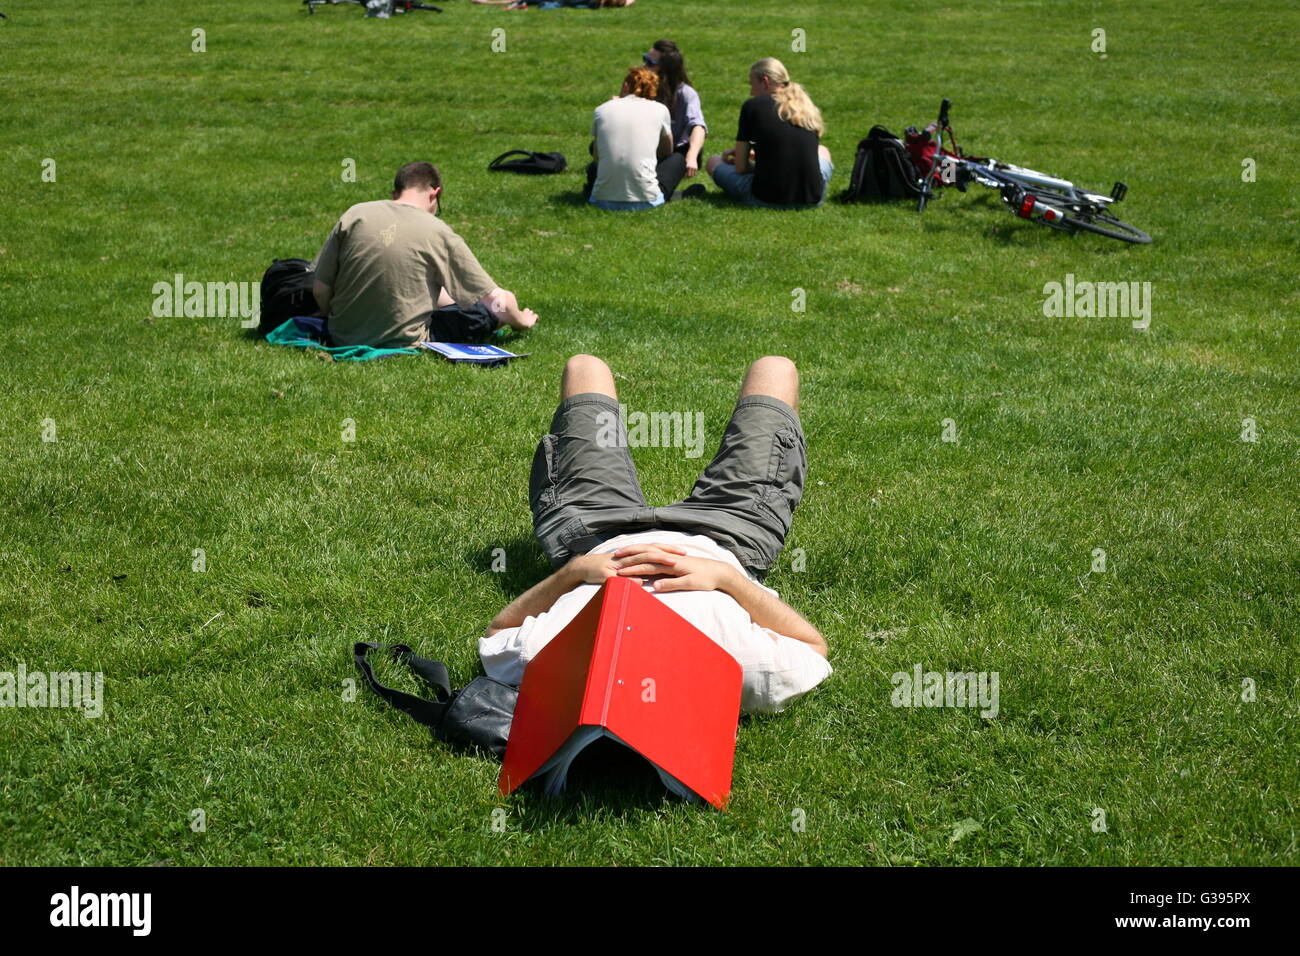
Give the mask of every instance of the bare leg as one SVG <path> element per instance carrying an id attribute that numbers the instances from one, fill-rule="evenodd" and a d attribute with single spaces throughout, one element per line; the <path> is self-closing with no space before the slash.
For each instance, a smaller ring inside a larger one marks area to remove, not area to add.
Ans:
<path id="1" fill-rule="evenodd" d="M 587 353 L 572 356 L 565 365 L 561 386 L 561 402 L 534 455 L 529 482 L 529 499 L 537 539 L 555 568 L 601 541 L 631 529 L 627 522 L 649 511 L 630 453 L 615 393 L 615 379 L 604 361 Z M 574 520 L 584 528 L 579 534 Z"/>
<path id="2" fill-rule="evenodd" d="M 708 536 L 735 555 L 743 566 L 758 578 L 776 564 L 790 529 L 793 513 L 800 500 L 806 471 L 806 447 L 798 417 L 799 374 L 793 361 L 779 356 L 767 356 L 752 363 L 744 379 L 739 398 L 716 455 L 700 476 L 686 500 L 655 510 L 659 526 Z"/>
<path id="3" fill-rule="evenodd" d="M 831 160 L 831 155 L 829 149 L 823 145 L 819 145 L 819 157 L 827 161 Z"/>
<path id="4" fill-rule="evenodd" d="M 798 411 L 799 376 L 794 362 L 787 358 L 779 356 L 766 356 L 754 362 L 749 368 L 741 386 L 740 397 L 752 395 L 764 395 L 776 397 Z"/>
<path id="5" fill-rule="evenodd" d="M 570 357 L 564 369 L 561 386 L 562 399 L 585 393 L 598 393 L 613 398 L 617 398 L 613 374 L 607 364 L 602 360 L 590 354 L 580 354 Z"/>

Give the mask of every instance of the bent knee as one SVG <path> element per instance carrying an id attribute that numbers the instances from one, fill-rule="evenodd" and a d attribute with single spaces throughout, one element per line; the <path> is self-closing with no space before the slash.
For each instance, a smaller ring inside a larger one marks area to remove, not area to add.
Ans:
<path id="1" fill-rule="evenodd" d="M 608 364 L 598 357 L 590 354 L 580 353 L 572 356 L 566 361 L 565 371 L 570 374 L 577 374 L 596 371 L 609 371 Z"/>
<path id="2" fill-rule="evenodd" d="M 755 371 L 773 375 L 797 375 L 797 366 L 792 360 L 784 356 L 770 355 L 761 358 L 752 363 L 751 369 Z"/>

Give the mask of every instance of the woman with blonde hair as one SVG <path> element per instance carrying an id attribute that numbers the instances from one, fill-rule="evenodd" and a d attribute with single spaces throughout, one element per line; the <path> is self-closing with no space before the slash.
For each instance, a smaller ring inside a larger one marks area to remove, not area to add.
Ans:
<path id="1" fill-rule="evenodd" d="M 780 207 L 818 205 L 823 201 L 833 169 L 830 152 L 819 141 L 826 128 L 820 112 L 801 85 L 792 81 L 784 65 L 772 57 L 757 61 L 749 70 L 750 99 L 742 105 L 735 148 L 708 159 L 707 169 L 719 187 L 745 204 Z"/>

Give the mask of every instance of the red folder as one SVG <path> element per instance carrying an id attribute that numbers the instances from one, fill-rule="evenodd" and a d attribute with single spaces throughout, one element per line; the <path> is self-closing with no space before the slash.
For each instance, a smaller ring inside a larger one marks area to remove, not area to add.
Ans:
<path id="1" fill-rule="evenodd" d="M 630 578 L 611 577 L 557 636 L 525 667 L 499 782 L 500 794 L 508 794 L 535 776 L 548 776 L 548 790 L 557 792 L 574 756 L 593 739 L 609 735 L 648 759 L 671 790 L 698 797 L 723 810 L 729 799 L 742 684 L 742 667 L 729 653 Z"/>

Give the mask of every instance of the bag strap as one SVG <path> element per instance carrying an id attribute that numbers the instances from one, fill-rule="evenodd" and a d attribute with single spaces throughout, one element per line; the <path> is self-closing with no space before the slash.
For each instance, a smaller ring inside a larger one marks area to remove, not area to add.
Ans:
<path id="1" fill-rule="evenodd" d="M 506 152 L 495 158 L 489 165 L 489 170 L 495 170 L 501 168 L 504 160 L 508 157 L 514 155 L 518 155 L 530 159 L 535 158 L 537 154 L 529 151 L 518 149 L 514 149 Z"/>
<path id="2" fill-rule="evenodd" d="M 402 644 L 384 645 L 372 642 L 357 642 L 354 646 L 354 662 L 370 688 L 393 707 L 407 714 L 418 722 L 431 728 L 437 728 L 450 704 L 451 691 L 448 672 L 444 664 L 416 656 L 410 647 Z M 437 700 L 430 700 L 383 685 L 375 677 L 366 656 L 371 650 L 388 649 L 393 659 L 404 663 L 437 692 Z"/>

